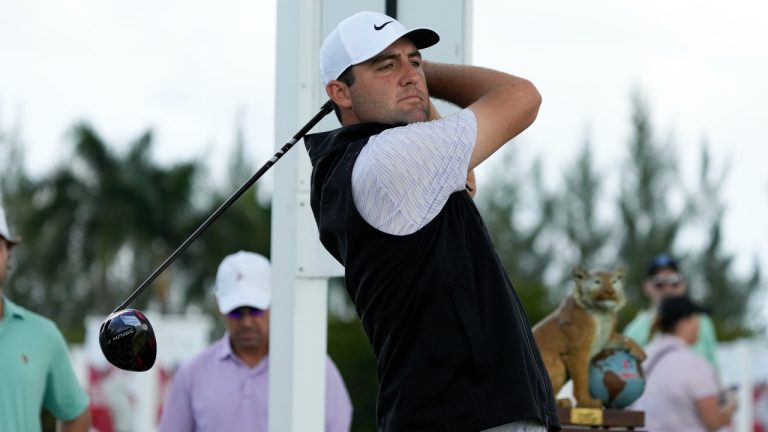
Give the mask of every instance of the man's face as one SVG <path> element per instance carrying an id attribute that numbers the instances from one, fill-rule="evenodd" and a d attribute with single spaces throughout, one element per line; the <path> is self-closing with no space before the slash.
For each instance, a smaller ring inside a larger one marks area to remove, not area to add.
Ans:
<path id="1" fill-rule="evenodd" d="M 7 276 L 8 263 L 9 255 L 9 244 L 4 238 L 0 236 L 0 290 L 4 283 Z"/>
<path id="2" fill-rule="evenodd" d="M 644 288 L 646 293 L 654 304 L 658 304 L 662 299 L 670 295 L 675 296 L 683 295 L 686 291 L 687 287 L 685 280 L 676 270 L 669 268 L 660 269 L 655 275 L 646 279 Z"/>
<path id="3" fill-rule="evenodd" d="M 249 307 L 240 307 L 223 316 L 229 334 L 234 353 L 264 351 L 268 348 L 269 334 L 269 310 L 264 311 Z"/>
<path id="4" fill-rule="evenodd" d="M 352 122 L 409 123 L 425 121 L 429 118 L 429 95 L 421 62 L 421 54 L 410 40 L 401 38 L 372 59 L 353 67 L 354 84 L 348 88 L 352 106 L 353 117 Z"/>
<path id="5" fill-rule="evenodd" d="M 677 325 L 676 332 L 684 341 L 690 345 L 692 345 L 696 343 L 698 339 L 700 326 L 700 319 L 698 314 L 695 314 L 688 317 L 681 319 Z"/>

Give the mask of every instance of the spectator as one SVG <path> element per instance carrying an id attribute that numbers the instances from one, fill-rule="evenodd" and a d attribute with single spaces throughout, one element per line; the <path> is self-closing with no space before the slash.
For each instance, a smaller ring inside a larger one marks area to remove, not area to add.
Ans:
<path id="1" fill-rule="evenodd" d="M 266 432 L 268 408 L 269 326 L 271 289 L 270 264 L 266 258 L 254 253 L 242 251 L 225 257 L 218 268 L 215 287 L 215 298 L 227 330 L 225 335 L 201 353 L 181 366 L 173 377 L 163 408 L 160 424 L 160 432 L 190 432 L 245 431 Z M 350 399 L 340 374 L 330 358 L 326 358 L 325 432 L 346 432 L 350 429 L 352 409 Z"/>
<path id="2" fill-rule="evenodd" d="M 633 408 L 646 412 L 646 425 L 649 431 L 658 432 L 691 432 L 715 430 L 728 424 L 737 407 L 735 396 L 732 392 L 723 392 L 719 384 L 716 371 L 705 359 L 690 348 L 698 338 L 700 318 L 704 310 L 686 296 L 667 296 L 660 303 L 654 325 L 655 329 L 659 332 L 647 349 L 648 356 L 642 366 L 646 377 L 646 386 L 643 395 L 634 403 Z"/>
<path id="3" fill-rule="evenodd" d="M 72 367 L 66 343 L 57 326 L 50 320 L 16 304 L 6 297 L 3 291 L 8 274 L 9 262 L 12 249 L 18 245 L 19 239 L 11 236 L 4 210 L 0 207 L 0 431 L 17 431 L 30 432 L 41 431 L 41 408 L 45 408 L 57 419 L 62 432 L 87 432 L 90 426 L 89 405 L 88 396 L 77 380 Z"/>
<path id="4" fill-rule="evenodd" d="M 643 287 L 644 294 L 650 299 L 651 304 L 649 309 L 641 311 L 634 318 L 625 328 L 623 333 L 643 346 L 647 346 L 652 337 L 651 328 L 655 312 L 662 299 L 670 295 L 677 296 L 686 294 L 688 286 L 686 280 L 679 271 L 678 263 L 669 254 L 659 254 L 652 258 L 647 267 L 646 278 Z M 717 340 L 714 325 L 708 315 L 702 314 L 699 319 L 700 323 L 699 336 L 693 346 L 694 351 L 700 354 L 717 370 L 718 367 L 716 357 Z"/>

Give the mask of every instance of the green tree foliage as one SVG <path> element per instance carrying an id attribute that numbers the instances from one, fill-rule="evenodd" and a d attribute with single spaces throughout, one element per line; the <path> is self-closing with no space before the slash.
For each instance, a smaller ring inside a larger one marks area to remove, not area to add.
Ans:
<path id="1" fill-rule="evenodd" d="M 755 264 L 751 274 L 745 277 L 737 274 L 733 268 L 735 256 L 723 249 L 722 222 L 726 209 L 720 197 L 726 176 L 725 170 L 715 176 L 708 152 L 702 152 L 699 189 L 692 193 L 683 186 L 678 167 L 678 157 L 672 144 L 658 141 L 651 123 L 649 110 L 638 92 L 632 98 L 631 134 L 626 146 L 627 154 L 618 174 L 618 195 L 607 198 L 604 188 L 609 176 L 595 167 L 591 147 L 588 140 L 574 162 L 563 173 L 564 187 L 553 195 L 542 188 L 538 165 L 527 168 L 522 166 L 510 149 L 505 148 L 500 167 L 496 167 L 488 184 L 481 184 L 477 199 L 498 254 L 509 273 L 533 323 L 553 309 L 571 286 L 569 269 L 576 263 L 599 268 L 624 266 L 629 270 L 626 291 L 628 302 L 620 317 L 620 327 L 649 304 L 641 289 L 648 259 L 661 252 L 669 252 L 680 259 L 683 273 L 690 278 L 693 295 L 712 307 L 714 321 L 722 341 L 749 333 L 755 318 L 747 305 L 761 286 L 759 267 Z M 684 231 L 708 240 L 702 245 L 682 244 Z"/>
<path id="2" fill-rule="evenodd" d="M 683 226 L 690 221 L 692 205 L 684 190 L 678 173 L 677 156 L 670 144 L 658 141 L 654 135 L 648 108 L 638 93 L 632 97 L 632 134 L 628 144 L 628 156 L 622 168 L 620 179 L 620 193 L 617 204 L 619 213 L 618 228 L 618 259 L 628 267 L 627 290 L 628 303 L 623 315 L 630 318 L 641 307 L 648 306 L 640 287 L 645 277 L 645 269 L 649 258 L 661 252 L 668 252 L 680 257 L 684 256 L 673 248 Z"/>
<path id="3" fill-rule="evenodd" d="M 250 176 L 251 170 L 244 155 L 244 144 L 241 134 L 229 169 L 230 177 L 222 192 L 202 178 L 202 167 L 199 162 L 184 162 L 165 167 L 151 161 L 152 135 L 148 131 L 131 143 L 125 154 L 117 154 L 87 124 L 79 124 L 72 131 L 73 150 L 71 159 L 40 179 L 31 180 L 21 168 L 21 152 L 17 147 L 3 146 L 11 168 L 5 167 L 2 186 L 5 205 L 14 219 L 14 227 L 24 239 L 23 244 L 14 250 L 14 271 L 6 292 L 28 307 L 53 319 L 68 334 L 81 339 L 84 313 L 107 314 L 154 271 L 232 192 Z M 164 271 L 133 306 L 143 308 L 150 302 L 163 312 L 182 312 L 189 301 L 199 302 L 208 294 L 219 262 L 226 255 L 242 248 L 268 254 L 270 209 L 256 199 L 258 189 L 252 188 L 182 255 L 176 263 Z M 181 292 L 182 301 L 174 306 L 170 301 L 172 288 Z"/>
<path id="4" fill-rule="evenodd" d="M 751 275 L 745 278 L 736 274 L 733 268 L 735 255 L 724 250 L 722 240 L 722 224 L 725 208 L 720 197 L 727 175 L 727 169 L 716 174 L 706 145 L 702 145 L 698 191 L 687 193 L 679 177 L 677 158 L 670 146 L 661 144 L 654 139 L 648 109 L 638 95 L 633 98 L 633 133 L 629 148 L 629 157 L 622 173 L 621 192 L 618 203 L 620 217 L 619 257 L 634 271 L 629 274 L 628 304 L 623 314 L 622 324 L 648 303 L 643 297 L 641 288 L 646 264 L 649 258 L 660 252 L 670 252 L 681 259 L 681 272 L 690 279 L 691 295 L 700 299 L 711 309 L 719 339 L 727 340 L 744 335 L 757 328 L 747 319 L 747 304 L 760 285 L 759 267 L 755 265 Z M 683 230 L 700 233 L 707 240 L 703 247 L 680 244 L 680 235 Z"/>
<path id="5" fill-rule="evenodd" d="M 486 224 L 500 261 L 505 268 L 524 306 L 529 319 L 533 323 L 538 322 L 552 310 L 555 304 L 550 298 L 549 289 L 545 281 L 546 274 L 550 270 L 556 253 L 547 238 L 552 227 L 555 198 L 545 189 L 542 179 L 541 164 L 535 163 L 530 169 L 521 169 L 512 144 L 500 150 L 500 163 L 494 166 L 488 182 L 480 187 L 477 193 L 477 202 Z"/>
<path id="6" fill-rule="evenodd" d="M 620 192 L 616 200 L 618 221 L 600 222 L 595 211 L 604 199 L 600 194 L 601 188 L 592 163 L 588 144 L 566 175 L 565 194 L 561 200 L 563 218 L 558 222 L 570 246 L 579 250 L 582 261 L 593 261 L 600 256 L 615 256 L 616 265 L 624 264 L 629 271 L 626 291 L 628 302 L 620 317 L 619 325 L 623 326 L 640 309 L 648 307 L 648 302 L 641 289 L 648 259 L 661 252 L 669 252 L 680 259 L 683 273 L 691 280 L 691 293 L 711 307 L 720 340 L 727 340 L 749 333 L 753 320 L 747 305 L 760 286 L 760 272 L 756 263 L 750 277 L 741 277 L 733 269 L 734 255 L 723 250 L 722 235 L 722 221 L 726 210 L 720 197 L 727 171 L 714 174 L 709 154 L 703 146 L 698 190 L 692 193 L 686 191 L 680 177 L 677 157 L 671 145 L 660 142 L 655 138 L 648 108 L 638 93 L 632 97 L 632 133 L 627 147 L 628 153 L 619 177 Z M 681 232 L 701 233 L 708 242 L 701 247 L 681 244 Z"/>
<path id="7" fill-rule="evenodd" d="M 338 300 L 343 304 L 331 307 L 328 320 L 328 354 L 333 359 L 342 375 L 353 405 L 353 416 L 351 430 L 357 432 L 374 432 L 376 428 L 376 402 L 378 385 L 376 360 L 365 333 L 346 292 L 342 278 L 331 279 L 329 290 L 329 296 Z"/>
<path id="8" fill-rule="evenodd" d="M 148 131 L 133 142 L 123 156 L 112 151 L 90 126 L 81 123 L 72 130 L 73 154 L 71 159 L 40 179 L 17 182 L 15 187 L 4 191 L 11 210 L 16 217 L 16 227 L 25 241 L 15 251 L 18 264 L 8 293 L 30 308 L 55 320 L 66 333 L 82 326 L 83 312 L 108 313 L 160 263 L 173 245 L 179 242 L 189 224 L 193 209 L 190 205 L 194 179 L 199 169 L 197 162 L 182 163 L 166 168 L 154 164 L 150 159 L 152 136 Z M 163 278 L 155 284 L 157 297 L 162 299 L 162 290 L 167 290 L 169 279 Z M 147 301 L 139 300 L 138 307 Z"/>
<path id="9" fill-rule="evenodd" d="M 574 164 L 564 173 L 565 183 L 565 188 L 558 200 L 557 223 L 561 228 L 569 244 L 576 249 L 575 257 L 572 259 L 573 265 L 580 265 L 590 268 L 602 265 L 601 255 L 610 243 L 612 233 L 610 225 L 604 223 L 598 211 L 602 194 L 602 177 L 597 171 L 594 165 L 594 160 L 590 143 L 586 141 Z M 565 278 L 570 281 L 570 273 L 564 273 Z"/>
<path id="10" fill-rule="evenodd" d="M 0 203 L 9 206 L 15 206 L 23 203 L 15 201 L 16 196 L 7 192 L 18 190 L 28 190 L 30 180 L 24 168 L 25 153 L 18 126 L 6 130 L 0 122 Z"/>
<path id="11" fill-rule="evenodd" d="M 733 268 L 735 256 L 723 250 L 722 224 L 726 209 L 721 198 L 722 190 L 727 174 L 727 168 L 714 173 L 713 162 L 706 142 L 702 147 L 700 170 L 699 189 L 695 197 L 695 205 L 697 218 L 708 240 L 700 252 L 696 254 L 691 265 L 696 271 L 690 275 L 693 291 L 699 291 L 704 302 L 711 307 L 713 319 L 719 339 L 729 340 L 749 335 L 751 330 L 757 330 L 758 326 L 747 326 L 746 323 L 759 322 L 759 310 L 750 310 L 749 303 L 760 287 L 761 275 L 756 258 L 750 275 L 746 277 L 736 274 Z"/>
<path id="12" fill-rule="evenodd" d="M 184 303 L 177 306 L 176 312 L 182 312 L 187 304 L 202 304 L 210 313 L 216 313 L 211 294 L 217 268 L 223 257 L 240 250 L 248 250 L 270 257 L 271 204 L 259 198 L 259 184 L 255 183 L 199 237 L 179 259 L 180 264 L 184 269 L 184 276 L 178 280 L 177 288 L 183 292 Z M 223 185 L 218 186 L 202 182 L 197 198 L 204 198 L 202 207 L 195 222 L 197 227 L 257 171 L 245 152 L 246 141 L 241 128 L 238 128 L 234 149 L 229 158 L 227 177 Z"/>

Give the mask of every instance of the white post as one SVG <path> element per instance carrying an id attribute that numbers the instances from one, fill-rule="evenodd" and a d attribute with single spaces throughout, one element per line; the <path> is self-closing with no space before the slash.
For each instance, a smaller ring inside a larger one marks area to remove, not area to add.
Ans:
<path id="1" fill-rule="evenodd" d="M 149 431 L 153 431 L 157 430 L 157 417 L 158 407 L 160 403 L 159 398 L 159 384 L 158 367 L 153 367 L 147 371 L 137 374 L 133 383 L 136 384 L 136 395 L 142 395 L 138 399 L 136 408 L 134 425 L 136 430 Z"/>
<path id="2" fill-rule="evenodd" d="M 272 203 L 272 245 L 273 285 L 269 365 L 269 412 L 268 427 L 270 432 L 321 432 L 324 428 L 325 369 L 327 306 L 327 278 L 312 271 L 316 261 L 314 252 L 319 249 L 317 231 L 309 207 L 309 175 L 311 168 L 302 141 L 274 166 L 274 193 Z M 277 5 L 277 74 L 275 148 L 279 148 L 302 126 L 317 113 L 321 105 L 317 95 L 318 71 L 317 60 L 320 15 L 318 0 L 281 0 Z"/>
<path id="3" fill-rule="evenodd" d="M 738 379 L 739 385 L 737 398 L 738 400 L 738 409 L 734 418 L 734 430 L 737 432 L 751 432 L 753 429 L 753 399 L 752 376 L 752 354 L 750 345 L 750 341 L 745 339 L 738 342 L 737 348 L 739 365 L 738 369 L 739 373 Z"/>

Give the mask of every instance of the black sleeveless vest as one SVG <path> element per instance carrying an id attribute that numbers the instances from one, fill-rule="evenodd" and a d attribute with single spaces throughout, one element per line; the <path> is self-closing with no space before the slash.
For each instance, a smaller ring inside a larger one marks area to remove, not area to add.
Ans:
<path id="1" fill-rule="evenodd" d="M 355 160 L 370 137 L 392 125 L 358 124 L 329 132 L 306 136 L 305 141 L 312 163 L 311 205 L 323 245 L 345 268 L 345 283 L 377 359 L 379 385 L 377 419 L 379 431 L 476 431 L 520 420 L 539 420 L 553 430 L 560 430 L 552 388 L 530 330 L 530 325 L 518 298 L 496 255 L 484 224 L 470 196 L 464 191 L 453 193 L 437 217 L 417 232 L 403 236 L 386 234 L 370 226 L 357 211 L 353 201 L 351 177 Z"/>

